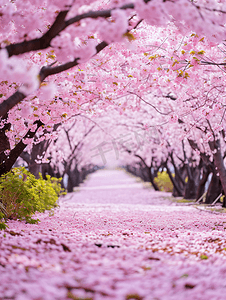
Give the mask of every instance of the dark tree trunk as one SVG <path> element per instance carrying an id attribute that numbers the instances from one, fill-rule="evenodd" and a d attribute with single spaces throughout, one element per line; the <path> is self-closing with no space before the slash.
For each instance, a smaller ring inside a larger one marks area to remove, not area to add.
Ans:
<path id="1" fill-rule="evenodd" d="M 21 154 L 23 152 L 27 145 L 23 143 L 23 139 L 33 139 L 36 133 L 40 126 L 44 125 L 43 124 L 40 120 L 36 121 L 33 123 L 38 125 L 35 131 L 34 132 L 29 130 L 20 142 L 10 151 L 9 155 L 7 155 L 3 152 L 1 153 L 0 158 L 0 176 L 10 171 L 17 159 Z"/>
<path id="2" fill-rule="evenodd" d="M 221 182 L 219 176 L 217 176 L 215 171 L 214 171 L 208 188 L 205 203 L 208 204 L 212 204 L 217 197 L 219 196 L 222 191 L 222 187 Z"/>
<path id="3" fill-rule="evenodd" d="M 69 192 L 73 192 L 73 188 L 79 186 L 79 179 L 80 177 L 79 172 L 77 166 L 76 164 L 73 170 L 69 170 L 67 174 L 68 176 L 68 180 L 67 191 Z"/>
<path id="4" fill-rule="evenodd" d="M 38 155 L 42 156 L 41 155 L 46 151 L 49 146 L 51 142 L 50 140 L 44 140 L 37 144 L 34 144 L 31 150 L 31 151 L 30 155 L 27 151 L 22 152 L 20 156 L 28 165 L 29 172 L 30 172 L 37 178 L 39 178 L 39 173 L 43 173 L 42 169 L 44 164 L 36 162 Z"/>
<path id="5" fill-rule="evenodd" d="M 154 180 L 155 176 L 152 174 L 153 164 L 153 158 L 152 161 L 151 166 L 148 166 L 143 158 L 139 155 L 135 154 L 135 157 L 137 157 L 141 160 L 140 167 L 141 165 L 140 169 L 142 170 L 142 175 L 146 174 L 145 175 L 144 179 L 141 176 L 141 178 L 145 181 L 150 182 L 155 190 L 155 191 L 159 191 L 159 189 L 157 185 L 155 184 Z M 157 170 L 160 168 L 154 168 Z M 157 174 L 157 172 L 154 173 Z M 145 180 L 146 179 L 147 177 L 147 180 Z"/>
<path id="6" fill-rule="evenodd" d="M 177 180 L 176 182 L 176 177 L 173 177 L 171 172 L 169 168 L 168 167 L 167 163 L 166 162 L 165 166 L 167 170 L 167 172 L 173 185 L 174 189 L 173 194 L 171 194 L 175 197 L 179 197 L 183 196 L 183 189 L 182 191 L 179 185 Z"/>
<path id="7" fill-rule="evenodd" d="M 4 155 L 4 151 L 10 148 L 10 144 L 8 138 L 5 133 L 8 130 L 10 130 L 11 124 L 7 123 L 3 126 L 4 127 L 0 129 L 0 158 L 3 153 Z M 9 115 L 5 115 L 2 119 L 2 121 L 5 120 L 7 120 L 8 116 Z"/>
<path id="8" fill-rule="evenodd" d="M 42 155 L 46 151 L 50 144 L 50 141 L 46 140 L 44 140 L 37 144 L 34 144 L 32 148 L 31 155 L 31 162 L 28 167 L 29 167 L 29 171 L 37 178 L 39 178 L 39 173 L 43 174 L 42 173 L 42 164 L 35 163 L 38 155 Z"/>
<path id="9" fill-rule="evenodd" d="M 226 207 L 226 199 L 224 194 L 222 195 L 224 195 L 222 207 L 226 208 L 224 207 Z"/>
<path id="10" fill-rule="evenodd" d="M 53 169 L 50 164 L 51 163 L 44 163 L 46 164 L 42 164 L 42 175 L 44 179 L 46 179 L 46 175 L 50 175 L 52 177 L 56 177 L 56 176 Z"/>
<path id="11" fill-rule="evenodd" d="M 184 162 L 182 166 L 177 167 L 174 160 L 173 153 L 171 153 L 170 156 L 171 162 L 174 168 L 175 177 L 174 177 L 177 183 L 178 183 L 178 188 L 179 186 L 181 190 L 183 190 L 185 185 L 186 169 L 184 164 Z"/>
<path id="12" fill-rule="evenodd" d="M 224 160 L 221 152 L 220 141 L 219 139 L 212 141 L 209 142 L 209 144 L 210 148 L 214 154 L 213 153 L 214 162 L 214 166 L 216 169 L 216 173 L 220 174 L 219 175 L 218 179 L 219 178 L 221 183 L 224 195 L 226 194 L 226 170 L 224 164 Z M 219 195 L 221 191 L 218 190 L 218 195 Z"/>
<path id="13" fill-rule="evenodd" d="M 192 178 L 188 178 L 188 180 L 186 184 L 185 189 L 184 198 L 187 199 L 195 199 L 196 197 L 197 184 L 196 183 L 194 179 Z"/>
<path id="14" fill-rule="evenodd" d="M 185 189 L 184 198 L 187 199 L 196 199 L 197 192 L 197 188 L 199 184 L 200 178 L 200 167 L 199 165 L 194 167 L 192 167 L 187 164 L 186 166 L 187 170 L 187 179 L 188 179 L 185 185 Z"/>
<path id="15" fill-rule="evenodd" d="M 159 191 L 159 189 L 157 185 L 154 181 L 154 177 L 152 173 L 151 167 L 149 167 L 148 170 L 149 177 L 149 181 L 150 181 L 155 191 Z"/>
<path id="16" fill-rule="evenodd" d="M 211 174 L 211 169 L 212 169 L 210 165 L 204 165 L 202 169 L 203 171 L 201 180 L 199 182 L 198 189 L 197 187 L 196 201 L 204 194 L 205 190 L 205 186 L 208 179 L 210 172 Z"/>
<path id="17" fill-rule="evenodd" d="M 68 192 L 73 192 L 73 179 L 71 174 L 69 172 L 68 176 L 67 191 Z"/>

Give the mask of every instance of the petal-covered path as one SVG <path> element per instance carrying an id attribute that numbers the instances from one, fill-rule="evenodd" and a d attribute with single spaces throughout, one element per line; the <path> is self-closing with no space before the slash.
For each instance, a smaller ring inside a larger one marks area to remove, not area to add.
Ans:
<path id="1" fill-rule="evenodd" d="M 226 214 L 213 214 L 198 210 L 190 206 L 178 206 L 166 199 L 168 194 L 147 189 L 134 178 L 119 170 L 102 170 L 90 176 L 88 181 L 77 192 L 66 195 L 60 201 L 60 207 L 56 209 L 54 215 L 47 213 L 37 215 L 41 223 L 33 225 L 14 221 L 8 222 L 9 229 L 0 232 L 0 299 L 35 300 L 93 299 L 140 300 L 177 300 L 184 299 L 189 300 L 226 299 Z"/>

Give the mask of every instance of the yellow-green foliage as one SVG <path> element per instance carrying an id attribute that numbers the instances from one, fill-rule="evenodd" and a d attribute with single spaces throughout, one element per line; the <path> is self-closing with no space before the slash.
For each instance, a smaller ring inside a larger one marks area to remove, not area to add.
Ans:
<path id="1" fill-rule="evenodd" d="M 38 179 L 23 167 L 18 167 L 20 168 L 15 168 L 0 178 L 0 221 L 4 219 L 15 219 L 26 220 L 27 222 L 34 223 L 38 221 L 30 218 L 36 212 L 43 212 L 57 206 L 56 202 L 59 196 L 64 193 L 61 187 L 60 183 L 61 179 L 53 178 L 47 175 L 47 180 L 44 180 L 40 174 L 40 178 Z M 0 229 L 4 229 L 5 225 L 5 222 L 0 223 Z"/>
<path id="2" fill-rule="evenodd" d="M 165 171 L 161 172 L 158 172 L 157 176 L 154 180 L 154 181 L 157 185 L 160 190 L 163 191 L 168 192 L 172 192 L 173 190 L 173 185 L 171 181 L 167 172 Z"/>

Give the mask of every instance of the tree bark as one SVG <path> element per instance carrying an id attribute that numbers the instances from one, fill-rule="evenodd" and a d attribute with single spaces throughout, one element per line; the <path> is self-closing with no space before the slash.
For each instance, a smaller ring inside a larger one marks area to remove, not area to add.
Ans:
<path id="1" fill-rule="evenodd" d="M 188 177 L 187 177 L 188 179 L 186 183 L 185 184 L 185 189 L 184 198 L 187 199 L 196 199 L 197 189 L 199 184 L 200 178 L 200 171 L 199 166 L 194 166 L 196 167 L 189 166 L 189 164 L 186 164 L 187 173 Z"/>
<path id="2" fill-rule="evenodd" d="M 174 198 L 175 197 L 179 197 L 183 196 L 183 192 L 180 188 L 177 181 L 175 179 L 172 175 L 172 174 L 167 164 L 167 163 L 166 161 L 165 166 L 167 170 L 167 172 L 169 176 L 175 190 L 175 193 L 173 193 Z"/>
<path id="3" fill-rule="evenodd" d="M 222 187 L 225 195 L 226 193 L 226 170 L 224 164 L 223 157 L 221 152 L 220 141 L 219 139 L 215 139 L 214 141 L 209 141 L 209 145 L 211 150 L 213 153 L 214 162 L 214 166 L 216 169 L 216 173 L 219 174 L 219 178 L 221 182 Z"/>
<path id="4" fill-rule="evenodd" d="M 196 201 L 204 194 L 205 190 L 205 185 L 208 179 L 210 172 L 211 174 L 211 169 L 210 165 L 204 165 L 202 169 L 203 171 L 202 177 L 197 188 Z"/>
<path id="5" fill-rule="evenodd" d="M 157 185 L 154 181 L 154 177 L 151 171 L 151 167 L 148 168 L 149 179 L 155 191 L 159 191 L 159 189 Z"/>
<path id="6" fill-rule="evenodd" d="M 0 167 L 0 176 L 10 171 L 17 159 L 26 147 L 27 145 L 23 143 L 22 139 L 10 152 L 9 155 L 7 155 L 3 152 L 2 154 L 1 152 Z M 38 125 L 35 131 L 33 132 L 29 130 L 23 139 L 33 139 L 37 131 L 43 124 L 40 120 L 36 121 L 33 123 Z"/>
<path id="7" fill-rule="evenodd" d="M 0 156 L 1 157 L 1 154 L 6 150 L 10 148 L 10 144 L 8 138 L 5 133 L 6 133 L 7 130 L 10 130 L 11 124 L 7 123 L 6 123 L 3 128 L 0 129 Z M 6 120 L 8 116 L 6 116 L 8 115 L 4 116 L 4 118 L 2 118 L 2 120 Z M 1 162 L 1 158 L 0 157 L 0 159 Z"/>
<path id="8" fill-rule="evenodd" d="M 194 199 L 196 198 L 196 194 L 197 186 L 194 179 L 192 178 L 188 178 L 188 180 L 185 187 L 184 198 L 187 199 Z"/>
<path id="9" fill-rule="evenodd" d="M 222 190 L 222 187 L 221 182 L 219 176 L 217 176 L 215 171 L 213 171 L 213 173 L 210 184 L 207 191 L 205 203 L 208 204 L 212 204 L 214 201 L 220 194 Z"/>
<path id="10" fill-rule="evenodd" d="M 153 174 L 152 176 L 151 170 L 152 166 L 149 167 L 146 163 L 145 161 L 140 155 L 136 154 L 134 156 L 139 158 L 143 164 L 146 170 L 147 170 L 148 179 L 149 183 L 150 181 L 153 187 L 156 191 L 159 191 L 159 189 L 157 185 L 155 184 Z"/>

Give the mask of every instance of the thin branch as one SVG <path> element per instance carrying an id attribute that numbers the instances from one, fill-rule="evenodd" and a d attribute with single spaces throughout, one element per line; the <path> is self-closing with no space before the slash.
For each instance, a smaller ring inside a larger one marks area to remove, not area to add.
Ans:
<path id="1" fill-rule="evenodd" d="M 145 103 L 149 105 L 154 109 L 160 114 L 165 115 L 169 115 L 170 112 L 166 113 L 160 111 L 153 105 L 145 100 L 140 96 L 133 92 L 129 91 L 127 92 L 136 96 Z"/>
<path id="2" fill-rule="evenodd" d="M 222 123 L 225 115 L 226 110 L 225 108 L 221 119 L 220 124 Z"/>
<path id="3" fill-rule="evenodd" d="M 64 127 L 64 131 L 67 137 L 67 138 L 69 145 L 71 152 L 72 150 L 72 146 L 69 135 L 69 130 L 66 130 Z"/>
<path id="4" fill-rule="evenodd" d="M 202 61 L 200 62 L 204 65 L 211 65 L 222 66 L 226 66 L 226 63 L 218 63 L 206 61 Z"/>
<path id="5" fill-rule="evenodd" d="M 213 129 L 208 119 L 205 121 L 207 121 L 207 125 L 208 124 L 214 138 L 214 142 L 215 140 L 215 134 Z"/>
<path id="6" fill-rule="evenodd" d="M 72 151 L 72 146 L 71 144 L 69 135 L 67 136 L 71 151 L 71 153 L 67 159 L 68 160 L 64 160 L 65 162 L 65 169 L 62 176 L 64 176 L 64 174 L 68 173 L 69 170 L 72 163 L 75 158 L 76 160 L 76 155 L 74 155 L 77 148 L 78 150 L 80 145 L 81 145 L 80 149 L 82 148 L 83 144 L 83 139 L 92 131 L 95 126 L 94 124 L 83 136 L 83 138 L 75 145 L 73 150 Z"/>

